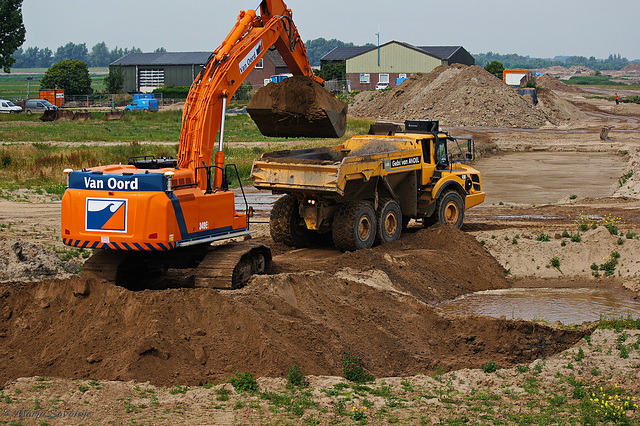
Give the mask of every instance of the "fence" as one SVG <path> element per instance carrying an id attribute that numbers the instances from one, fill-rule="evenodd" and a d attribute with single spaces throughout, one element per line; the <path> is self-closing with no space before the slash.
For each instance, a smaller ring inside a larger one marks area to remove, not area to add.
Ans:
<path id="1" fill-rule="evenodd" d="M 109 108 L 124 107 L 133 101 L 133 95 L 127 94 L 113 94 L 97 93 L 99 94 L 83 95 L 67 95 L 65 98 L 65 103 L 62 108 L 85 108 L 94 107 Z M 176 100 L 164 99 L 161 93 L 156 96 L 159 105 L 164 106 L 175 102 Z"/>

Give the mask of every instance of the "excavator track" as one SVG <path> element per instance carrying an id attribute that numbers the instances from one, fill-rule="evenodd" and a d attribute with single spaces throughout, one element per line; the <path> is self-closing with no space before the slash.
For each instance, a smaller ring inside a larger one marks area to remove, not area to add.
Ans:
<path id="1" fill-rule="evenodd" d="M 247 284 L 252 275 L 266 273 L 271 269 L 272 259 L 270 248 L 261 244 L 248 241 L 242 241 L 214 247 L 206 244 L 159 253 L 100 250 L 93 254 L 84 264 L 82 275 L 106 280 L 134 291 L 149 289 L 162 289 L 180 287 L 197 287 L 223 289 L 237 289 Z"/>
<path id="2" fill-rule="evenodd" d="M 224 289 L 233 289 L 245 286 L 253 274 L 263 274 L 271 268 L 271 253 L 269 248 L 263 245 L 244 242 L 242 243 L 233 243 L 210 250 L 195 270 L 195 286 L 200 287 Z"/>

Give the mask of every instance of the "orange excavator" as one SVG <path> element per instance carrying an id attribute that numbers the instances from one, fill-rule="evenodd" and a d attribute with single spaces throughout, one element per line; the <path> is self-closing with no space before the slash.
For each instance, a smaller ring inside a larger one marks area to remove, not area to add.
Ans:
<path id="1" fill-rule="evenodd" d="M 291 10 L 281 0 L 262 0 L 256 8 L 241 12 L 235 25 L 225 40 L 211 55 L 208 62 L 192 84 L 183 112 L 178 159 L 146 157 L 130 158 L 127 165 L 107 165 L 76 170 L 66 169 L 67 187 L 62 200 L 61 229 L 64 244 L 79 248 L 98 249 L 86 263 L 84 269 L 132 289 L 153 287 L 156 282 L 170 287 L 172 277 L 193 277 L 193 286 L 217 288 L 236 288 L 245 284 L 253 273 L 264 273 L 269 267 L 272 256 L 268 247 L 248 241 L 237 242 L 211 247 L 217 241 L 247 236 L 255 231 L 249 230 L 249 219 L 252 213 L 241 186 L 245 209 L 236 212 L 234 192 L 229 189 L 229 180 L 234 175 L 240 180 L 235 164 L 225 164 L 224 145 L 225 112 L 227 103 L 268 49 L 276 48 L 292 73 L 308 77 L 316 85 L 323 84 L 322 79 L 314 76 L 301 38 L 293 22 Z M 276 133 L 281 136 L 299 137 L 301 127 L 308 136 L 310 127 L 319 136 L 342 136 L 346 126 L 346 109 L 325 111 L 327 119 L 311 121 L 306 126 L 291 126 L 290 131 L 278 124 Z M 269 115 L 269 108 L 258 108 L 254 118 L 263 134 L 273 133 L 268 130 L 277 124 Z M 304 121 L 306 116 L 297 112 L 296 122 Z M 215 149 L 215 161 L 211 161 Z"/>

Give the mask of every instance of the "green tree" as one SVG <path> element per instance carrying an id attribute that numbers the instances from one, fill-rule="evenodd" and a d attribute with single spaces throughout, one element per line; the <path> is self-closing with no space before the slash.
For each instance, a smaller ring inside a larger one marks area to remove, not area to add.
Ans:
<path id="1" fill-rule="evenodd" d="M 321 70 L 321 74 L 325 80 L 346 80 L 346 62 L 342 61 L 331 61 L 323 63 Z"/>
<path id="2" fill-rule="evenodd" d="M 109 69 L 109 74 L 104 78 L 104 82 L 107 92 L 112 94 L 119 93 L 122 91 L 124 84 L 124 72 L 122 66 L 110 66 Z"/>
<path id="3" fill-rule="evenodd" d="M 72 59 L 68 59 L 57 63 L 47 70 L 40 83 L 41 89 L 64 89 L 66 95 L 80 95 L 93 93 L 91 86 L 91 80 L 86 62 Z"/>
<path id="4" fill-rule="evenodd" d="M 504 69 L 505 69 L 502 63 L 496 60 L 494 60 L 486 65 L 484 68 L 486 71 L 492 74 L 502 76 Z"/>
<path id="5" fill-rule="evenodd" d="M 54 58 L 56 62 L 60 62 L 69 59 L 73 59 L 82 61 L 87 62 L 88 58 L 88 51 L 85 43 L 77 44 L 70 42 L 65 45 L 57 48 Z"/>
<path id="6" fill-rule="evenodd" d="M 0 3 L 0 66 L 3 67 L 5 73 L 9 73 L 12 65 L 14 64 L 15 60 L 12 56 L 15 51 L 24 43 L 26 31 L 23 23 L 22 12 L 22 0 L 2 0 Z"/>
<path id="7" fill-rule="evenodd" d="M 100 42 L 93 46 L 89 55 L 89 64 L 94 67 L 101 67 L 108 66 L 110 62 L 110 53 L 108 48 L 105 42 Z"/>

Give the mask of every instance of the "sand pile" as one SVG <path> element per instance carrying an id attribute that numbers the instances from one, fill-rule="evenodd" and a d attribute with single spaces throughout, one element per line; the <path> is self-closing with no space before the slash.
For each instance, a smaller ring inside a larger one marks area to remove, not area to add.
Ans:
<path id="1" fill-rule="evenodd" d="M 534 106 L 530 97 L 519 95 L 515 89 L 508 86 L 478 66 L 467 67 L 463 65 L 449 66 L 442 65 L 428 74 L 418 74 L 410 77 L 398 87 L 388 91 L 374 93 L 369 91 L 358 94 L 350 111 L 351 116 L 400 121 L 407 119 L 431 119 L 440 120 L 441 124 L 448 126 L 534 127 L 550 122 L 554 123 L 562 120 Z"/>
<path id="2" fill-rule="evenodd" d="M 568 93 L 583 94 L 584 92 L 582 89 L 575 85 L 567 84 L 556 78 L 549 75 L 538 76 L 536 80 L 538 86 L 548 89 L 561 92 Z"/>
<path id="3" fill-rule="evenodd" d="M 0 240 L 0 282 L 17 281 L 29 281 L 64 276 L 68 276 L 79 268 L 78 264 L 71 262 L 64 262 L 53 252 L 45 249 L 32 243 L 16 238 L 5 240 Z"/>
<path id="4" fill-rule="evenodd" d="M 383 377 L 480 366 L 492 359 L 502 365 L 531 361 L 563 349 L 579 340 L 586 331 L 559 330 L 539 324 L 483 318 L 445 318 L 424 300 L 441 300 L 470 290 L 507 287 L 501 268 L 473 238 L 451 227 L 422 230 L 385 247 L 343 254 L 332 261 L 332 271 L 320 271 L 288 272 L 256 278 L 242 290 L 179 289 L 133 292 L 96 279 L 51 280 L 28 284 L 5 284 L 0 287 L 0 355 L 4 361 L 0 369 L 0 384 L 17 377 L 44 376 L 149 381 L 158 385 L 197 384 L 230 376 L 235 371 L 248 371 L 260 376 L 282 376 L 296 363 L 308 374 L 341 375 L 341 363 L 347 351 L 360 358 L 374 375 Z"/>
<path id="5" fill-rule="evenodd" d="M 634 64 L 630 64 L 621 69 L 621 71 L 629 73 L 640 73 L 640 63 L 632 63 Z"/>

